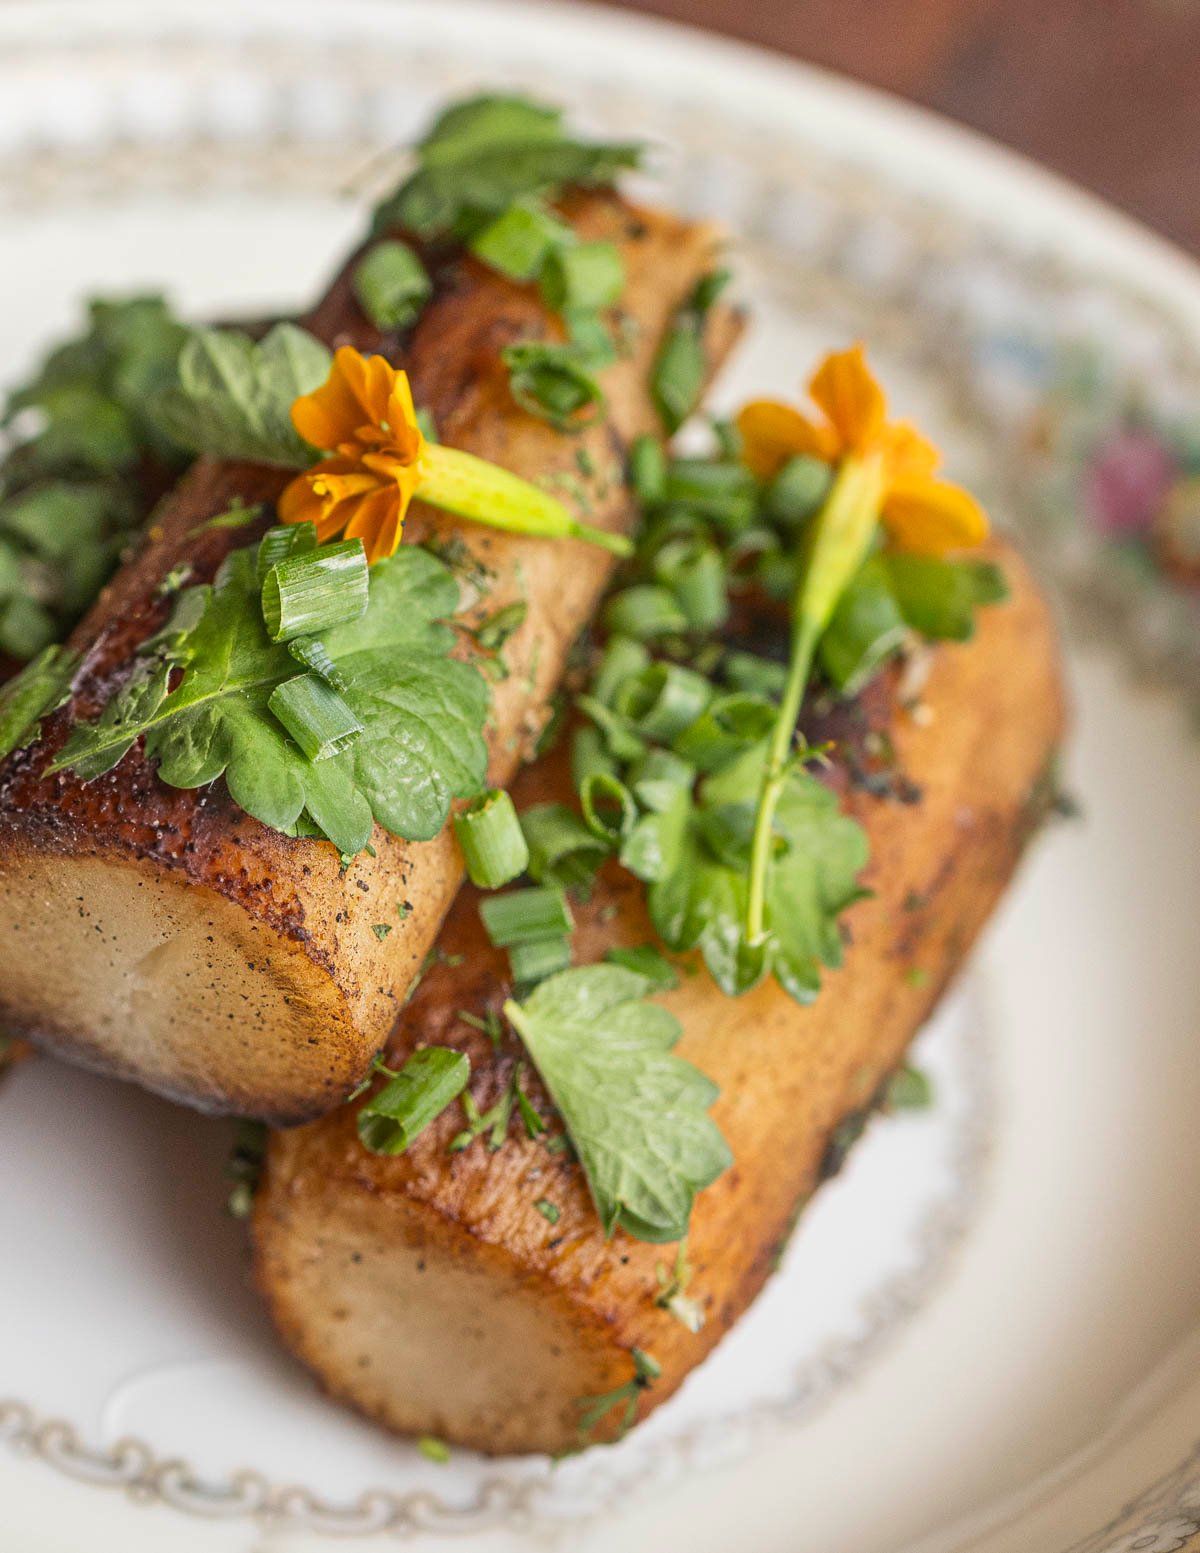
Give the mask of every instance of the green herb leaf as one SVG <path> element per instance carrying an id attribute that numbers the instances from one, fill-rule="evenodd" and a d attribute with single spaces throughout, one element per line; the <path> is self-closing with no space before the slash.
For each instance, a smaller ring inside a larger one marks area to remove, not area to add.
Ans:
<path id="1" fill-rule="evenodd" d="M 43 413 L 43 426 L 20 450 L 23 461 L 34 465 L 40 474 L 59 474 L 81 465 L 106 472 L 123 470 L 144 450 L 169 459 L 183 450 L 161 438 L 154 421 L 153 407 L 159 394 L 175 382 L 176 362 L 188 332 L 158 296 L 142 296 L 125 299 L 94 298 L 89 304 L 87 329 L 51 352 L 34 379 L 11 394 L 0 422 L 8 425 L 19 411 L 36 406 Z"/>
<path id="2" fill-rule="evenodd" d="M 853 696 L 863 688 L 903 641 L 908 628 L 892 591 L 887 569 L 880 558 L 872 557 L 843 594 L 819 643 L 818 660 L 829 682 L 844 696 Z"/>
<path id="3" fill-rule="evenodd" d="M 470 1076 L 470 1061 L 464 1053 L 445 1047 L 431 1046 L 416 1050 L 397 1073 L 389 1074 L 389 1082 L 359 1108 L 356 1123 L 359 1137 L 364 1147 L 376 1154 L 397 1155 L 408 1149 L 415 1140 L 465 1089 Z"/>
<path id="4" fill-rule="evenodd" d="M 295 675 L 295 660 L 286 645 L 270 642 L 260 608 L 255 546 L 230 554 L 211 589 L 190 589 L 181 594 L 176 618 L 203 605 L 199 618 L 164 636 L 154 653 L 141 659 L 125 688 L 112 699 L 96 723 L 76 725 L 55 767 L 74 769 L 87 780 L 113 767 L 140 735 L 164 782 L 183 788 L 200 787 L 224 774 L 231 796 L 248 813 L 276 829 L 292 833 L 304 817 L 347 855 L 367 845 L 373 819 L 395 835 L 416 841 L 433 838 L 445 823 L 452 798 L 472 796 L 481 787 L 487 760 L 481 731 L 487 708 L 487 687 L 472 667 L 450 659 L 455 634 L 440 622 L 455 612 L 458 590 L 450 574 L 422 548 L 405 547 L 370 570 L 369 606 L 361 618 L 332 629 L 320 640 L 344 682 L 343 699 L 364 730 L 348 750 L 314 763 L 289 739 L 267 704 L 276 687 Z M 178 687 L 168 694 L 170 671 L 177 666 L 185 670 Z"/>
<path id="5" fill-rule="evenodd" d="M 237 330 L 199 329 L 192 332 L 179 357 L 179 383 L 163 391 L 154 410 L 158 426 L 177 444 L 195 453 L 298 467 L 310 465 L 316 453 L 293 428 L 290 411 L 295 398 L 315 390 L 328 376 L 332 355 L 324 344 L 292 323 L 275 325 L 259 343 Z"/>
<path id="6" fill-rule="evenodd" d="M 561 111 L 519 97 L 490 95 L 458 103 L 441 114 L 417 149 L 418 167 L 401 188 L 376 210 L 375 230 L 399 226 L 427 238 L 453 232 L 466 237 L 488 218 L 504 212 L 516 200 L 535 195 L 548 196 L 569 185 L 598 186 L 610 184 L 621 170 L 638 165 L 640 146 L 629 143 L 588 143 L 572 138 L 563 125 Z"/>
<path id="7" fill-rule="evenodd" d="M 716 1087 L 691 1065 L 671 1053 L 681 1029 L 669 1011 L 644 1000 L 651 984 L 639 975 L 613 964 L 568 969 L 542 983 L 522 1005 L 509 1000 L 504 1011 L 522 1038 L 559 1112 L 582 1164 L 606 1235 L 619 1225 L 638 1238 L 666 1243 L 685 1235 L 694 1197 L 731 1164 L 730 1152 L 707 1111 L 716 1097 Z"/>
<path id="8" fill-rule="evenodd" d="M 605 952 L 604 959 L 608 963 L 620 966 L 643 977 L 653 991 L 673 990 L 679 983 L 679 976 L 675 967 L 656 944 L 647 943 L 627 948 L 611 948 Z"/>
<path id="9" fill-rule="evenodd" d="M 976 560 L 949 560 L 903 552 L 892 552 L 883 557 L 895 600 L 906 622 L 914 629 L 932 639 L 967 640 L 973 635 L 975 608 L 1001 602 L 1008 597 L 1008 589 L 1002 571 L 992 563 Z"/>
<path id="10" fill-rule="evenodd" d="M 0 689 L 0 759 L 26 746 L 39 737 L 41 719 L 60 706 L 69 698 L 72 679 L 78 665 L 77 656 L 51 644 Z"/>
<path id="11" fill-rule="evenodd" d="M 933 1087 L 926 1073 L 906 1063 L 896 1071 L 887 1087 L 885 1102 L 886 1108 L 894 1110 L 925 1110 L 933 1104 Z"/>
<path id="12" fill-rule="evenodd" d="M 182 450 L 160 435 L 151 408 L 162 390 L 174 381 L 177 357 L 186 332 L 158 297 L 92 302 L 86 330 L 51 352 L 32 380 L 12 393 L 0 422 L 11 429 L 0 470 L 0 651 L 19 659 L 31 658 L 49 643 L 61 639 L 92 602 L 119 560 L 125 541 L 145 516 L 148 493 L 128 476 L 136 461 L 145 458 L 169 472 L 182 461 Z M 30 426 L 13 418 L 31 409 Z"/>

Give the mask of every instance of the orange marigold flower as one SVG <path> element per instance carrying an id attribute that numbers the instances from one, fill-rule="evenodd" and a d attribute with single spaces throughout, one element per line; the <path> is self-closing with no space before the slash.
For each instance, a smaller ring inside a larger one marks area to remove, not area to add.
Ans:
<path id="1" fill-rule="evenodd" d="M 762 399 L 745 405 L 737 419 L 746 464 L 759 479 L 770 479 L 792 457 L 804 454 L 835 466 L 848 457 L 881 459 L 885 488 L 879 517 L 894 542 L 902 548 L 934 555 L 979 544 L 988 533 L 987 517 L 976 499 L 959 486 L 933 477 L 940 463 L 940 452 L 907 421 L 888 421 L 885 394 L 868 366 L 862 344 L 827 356 L 809 381 L 808 391 L 825 418 L 815 421 L 788 404 Z"/>
<path id="2" fill-rule="evenodd" d="M 318 390 L 295 400 L 291 420 L 302 437 L 329 455 L 290 482 L 279 501 L 277 514 L 284 523 L 312 522 L 322 543 L 340 534 L 362 540 L 369 565 L 394 553 L 399 544 L 408 507 L 421 482 L 426 442 L 417 422 L 408 378 L 379 355 L 366 357 L 346 345 L 336 352 L 328 379 Z"/>

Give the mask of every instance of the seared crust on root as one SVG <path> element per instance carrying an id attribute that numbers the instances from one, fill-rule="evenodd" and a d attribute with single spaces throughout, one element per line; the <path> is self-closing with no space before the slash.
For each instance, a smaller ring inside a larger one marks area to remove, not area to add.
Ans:
<path id="1" fill-rule="evenodd" d="M 244 815 L 218 782 L 196 792 L 171 789 L 135 750 L 107 775 L 85 784 L 70 774 L 42 776 L 74 718 L 94 716 L 165 612 L 157 584 L 176 567 L 189 566 L 191 582 L 209 580 L 227 551 L 256 537 L 257 529 L 195 531 L 237 499 L 271 508 L 289 476 L 264 467 L 202 460 L 164 506 L 141 556 L 121 571 L 71 640 L 85 660 L 72 706 L 48 720 L 43 740 L 0 765 L 0 928 L 11 951 L 0 993 L 0 1025 L 59 1053 L 202 1108 L 290 1124 L 322 1113 L 353 1089 L 389 1030 L 462 879 L 461 861 L 448 828 L 432 843 L 406 844 L 376 830 L 376 857 L 360 856 L 344 875 L 331 844 L 284 837 Z M 607 415 L 578 437 L 565 437 L 514 406 L 500 352 L 508 342 L 558 329 L 532 287 L 517 287 L 468 258 L 428 254 L 436 294 L 409 335 L 385 337 L 369 325 L 352 298 L 352 260 L 306 323 L 325 341 L 383 353 L 410 373 L 417 403 L 432 411 L 441 439 L 536 480 L 560 471 L 578 477 L 576 450 L 587 449 L 598 471 L 588 521 L 612 529 L 628 528 L 633 514 L 622 465 L 629 440 L 658 426 L 646 386 L 650 362 L 674 309 L 714 261 L 714 231 L 598 194 L 570 198 L 564 212 L 582 236 L 617 241 L 627 269 L 624 309 L 638 327 L 630 353 L 606 374 Z M 540 727 L 570 643 L 595 606 L 613 563 L 605 553 L 581 543 L 542 541 L 467 525 L 415 504 L 408 521 L 408 539 L 461 539 L 467 560 L 487 578 L 478 618 L 521 596 L 529 602 L 526 621 L 506 649 L 511 675 L 496 687 L 488 732 L 491 782 L 505 785 Z M 710 360 L 719 363 L 737 331 L 733 314 L 718 309 L 709 323 Z"/>
<path id="2" fill-rule="evenodd" d="M 1008 546 L 994 547 L 1013 587 L 1010 603 L 981 611 L 974 641 L 937 648 L 922 699 L 928 715 L 917 720 L 897 705 L 895 676 L 881 678 L 837 731 L 852 750 L 872 728 L 888 732 L 904 781 L 888 797 L 843 784 L 844 804 L 869 830 L 872 859 L 864 881 L 873 893 L 846 915 L 851 948 L 812 1008 L 800 1008 L 772 983 L 730 1000 L 700 971 L 660 998 L 684 1025 L 678 1050 L 721 1086 L 713 1114 L 733 1150 L 735 1165 L 697 1199 L 686 1249 L 706 1324 L 695 1335 L 656 1303 L 658 1264 L 672 1265 L 674 1248 L 641 1244 L 621 1232 L 606 1244 L 579 1167 L 513 1125 L 503 1148 L 446 1152 L 461 1119 L 455 1105 L 401 1157 L 373 1157 L 358 1142 L 352 1105 L 306 1128 L 272 1136 L 253 1219 L 257 1279 L 285 1341 L 333 1394 L 394 1431 L 431 1434 L 491 1453 L 569 1450 L 579 1444 L 579 1403 L 630 1381 L 634 1347 L 654 1356 L 662 1377 L 638 1394 L 639 1417 L 663 1401 L 731 1326 L 765 1283 L 800 1202 L 818 1185 L 838 1123 L 870 1104 L 963 960 L 1017 863 L 1065 720 L 1056 643 L 1046 606 L 1019 557 Z M 475 891 L 461 893 L 439 940 L 441 956 L 422 981 L 393 1034 L 388 1059 L 398 1063 L 418 1044 L 450 1044 L 471 1053 L 474 1097 L 485 1108 L 505 1090 L 520 1052 L 511 1037 L 497 1051 L 460 1016 L 498 1010 L 510 991 L 504 955 L 492 949 L 479 923 Z M 603 875 L 588 904 L 577 909 L 576 960 L 589 963 L 610 947 L 652 940 L 640 884 L 614 871 Z M 516 788 L 518 806 L 569 796 L 563 759 L 552 757 L 523 773 Z M 545 1114 L 549 1103 L 527 1068 L 524 1087 Z M 534 1205 L 541 1198 L 560 1210 L 552 1226 Z"/>

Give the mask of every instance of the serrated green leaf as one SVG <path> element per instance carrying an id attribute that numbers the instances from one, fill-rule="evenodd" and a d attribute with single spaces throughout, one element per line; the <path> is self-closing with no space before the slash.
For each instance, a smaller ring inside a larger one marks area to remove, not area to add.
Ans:
<path id="1" fill-rule="evenodd" d="M 283 323 L 275 325 L 259 343 L 236 329 L 194 329 L 179 356 L 178 383 L 161 394 L 155 411 L 158 424 L 176 443 L 195 453 L 298 467 L 308 466 L 317 454 L 295 430 L 290 417 L 294 399 L 315 389 L 328 377 L 332 354 L 322 342 L 293 324 Z"/>
<path id="2" fill-rule="evenodd" d="M 296 659 L 287 646 L 269 640 L 259 606 L 255 545 L 230 554 L 211 588 L 182 592 L 174 618 L 96 723 L 76 725 L 55 764 L 91 779 L 116 764 L 140 735 L 164 782 L 180 788 L 196 788 L 224 776 L 232 798 L 255 819 L 290 834 L 310 821 L 345 854 L 365 847 L 374 821 L 410 841 L 430 839 L 443 827 L 453 798 L 471 796 L 481 788 L 487 766 L 482 727 L 488 704 L 487 686 L 472 666 L 449 659 L 455 633 L 439 622 L 457 607 L 458 587 L 444 567 L 424 550 L 407 546 L 371 569 L 368 611 L 359 619 L 316 638 L 344 684 L 343 697 L 364 728 L 350 749 L 317 762 L 306 758 L 268 708 L 272 691 L 296 674 Z M 182 682 L 167 695 L 169 671 L 183 667 Z"/>
<path id="3" fill-rule="evenodd" d="M 48 646 L 0 689 L 0 759 L 25 746 L 39 736 L 41 719 L 64 703 L 70 693 L 71 682 L 78 664 L 78 656 L 56 646 Z"/>
<path id="4" fill-rule="evenodd" d="M 907 624 L 893 593 L 888 572 L 880 557 L 871 557 L 844 593 L 820 641 L 818 654 L 821 667 L 828 681 L 845 697 L 857 694 L 903 641 Z"/>
<path id="5" fill-rule="evenodd" d="M 671 1052 L 681 1032 L 675 1016 L 645 998 L 652 986 L 646 978 L 615 964 L 568 969 L 543 981 L 522 1005 L 510 1001 L 504 1010 L 524 1042 L 561 1116 L 581 1162 L 606 1235 L 619 1225 L 638 1238 L 664 1242 L 680 1240 L 686 1232 L 695 1196 L 733 1162 L 727 1146 L 707 1112 L 718 1094 L 715 1086 L 697 1069 Z"/>
<path id="6" fill-rule="evenodd" d="M 515 96 L 489 95 L 454 104 L 439 117 L 417 149 L 418 167 L 400 189 L 377 208 L 373 228 L 378 232 L 397 225 L 427 239 L 453 231 L 467 237 L 486 219 L 499 215 L 519 198 L 552 192 L 568 185 L 598 186 L 612 182 L 619 170 L 637 165 L 641 147 L 631 143 L 585 143 L 574 138 L 563 128 L 561 111 Z"/>
<path id="7" fill-rule="evenodd" d="M 1002 571 L 992 563 L 975 559 L 946 559 L 896 551 L 882 557 L 894 597 L 908 625 L 931 639 L 968 640 L 974 632 L 976 608 L 1004 601 L 1009 593 Z"/>

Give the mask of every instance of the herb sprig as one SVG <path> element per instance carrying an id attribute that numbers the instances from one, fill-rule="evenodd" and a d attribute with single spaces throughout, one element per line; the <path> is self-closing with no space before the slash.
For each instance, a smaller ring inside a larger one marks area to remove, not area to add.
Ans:
<path id="1" fill-rule="evenodd" d="M 263 618 L 260 558 L 271 558 L 279 535 L 294 544 L 304 525 L 268 531 L 261 544 L 232 551 L 212 585 L 183 590 L 169 625 L 146 645 L 131 674 L 95 722 L 76 724 L 52 769 L 71 769 L 89 780 L 112 768 L 140 737 L 167 784 L 192 789 L 224 776 L 232 798 L 249 814 L 282 832 L 322 835 L 348 856 L 368 846 L 373 821 L 405 840 L 428 840 L 442 829 L 452 798 L 472 796 L 481 789 L 487 762 L 482 730 L 489 700 L 486 684 L 473 667 L 450 658 L 456 635 L 442 623 L 458 606 L 458 586 L 443 566 L 419 547 L 406 547 L 371 569 L 366 611 L 313 637 L 343 687 L 338 694 L 360 727 L 353 740 L 306 755 L 271 705 L 280 688 L 298 676 L 291 642 L 272 641 Z M 175 670 L 184 671 L 177 687 L 169 688 Z"/>
<path id="2" fill-rule="evenodd" d="M 85 329 L 50 352 L 31 380 L 11 393 L 0 417 L 9 445 L 0 467 L 0 652 L 24 661 L 63 637 L 96 597 L 146 513 L 155 484 L 182 466 L 186 450 L 159 427 L 153 411 L 160 394 L 174 381 L 176 360 L 187 331 L 158 296 L 142 296 L 124 300 L 92 299 Z"/>

